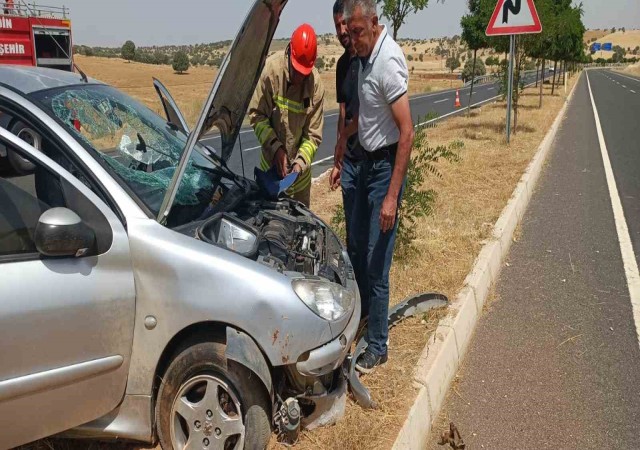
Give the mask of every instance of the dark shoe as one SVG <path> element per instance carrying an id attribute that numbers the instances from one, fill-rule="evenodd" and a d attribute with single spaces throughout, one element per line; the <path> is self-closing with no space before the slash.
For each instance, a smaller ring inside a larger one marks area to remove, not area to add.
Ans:
<path id="1" fill-rule="evenodd" d="M 384 355 L 380 356 L 374 354 L 367 349 L 359 358 L 356 363 L 356 370 L 362 373 L 367 374 L 371 373 L 374 369 L 374 368 L 387 362 L 388 356 L 386 353 Z"/>

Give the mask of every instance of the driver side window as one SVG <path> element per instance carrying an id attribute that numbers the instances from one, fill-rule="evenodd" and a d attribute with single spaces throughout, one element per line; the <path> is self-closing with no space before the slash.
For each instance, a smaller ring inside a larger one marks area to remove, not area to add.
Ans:
<path id="1" fill-rule="evenodd" d="M 34 159 L 19 152 L 14 148 L 8 147 L 8 154 L 20 158 L 25 168 L 21 174 L 11 170 L 0 170 L 0 262 L 30 255 L 37 257 L 37 251 L 34 240 L 35 229 L 41 215 L 50 208 L 63 207 L 70 209 L 80 216 L 83 221 L 96 232 L 96 247 L 90 254 L 104 253 L 110 248 L 112 237 L 109 223 L 95 205 L 73 186 L 57 174 Z"/>

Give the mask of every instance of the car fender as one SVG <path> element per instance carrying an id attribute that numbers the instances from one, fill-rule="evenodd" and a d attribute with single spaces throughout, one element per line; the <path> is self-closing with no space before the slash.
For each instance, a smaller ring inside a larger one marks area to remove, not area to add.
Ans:
<path id="1" fill-rule="evenodd" d="M 257 375 L 264 385 L 271 396 L 273 395 L 273 385 L 269 366 L 263 354 L 258 346 L 252 338 L 243 332 L 231 327 L 226 327 L 226 345 L 225 356 L 229 359 L 234 361 L 244 366 Z"/>

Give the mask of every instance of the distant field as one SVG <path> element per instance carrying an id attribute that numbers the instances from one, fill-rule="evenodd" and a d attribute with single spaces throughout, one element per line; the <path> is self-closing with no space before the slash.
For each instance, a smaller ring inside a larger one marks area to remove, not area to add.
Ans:
<path id="1" fill-rule="evenodd" d="M 218 73 L 217 69 L 203 66 L 191 67 L 187 74 L 177 75 L 169 65 L 152 65 L 133 62 L 129 63 L 122 59 L 112 58 L 88 57 L 76 54 L 75 60 L 78 65 L 88 76 L 112 85 L 130 95 L 158 113 L 162 113 L 162 108 L 152 84 L 154 77 L 160 80 L 168 89 L 178 104 L 189 124 L 194 124 L 201 110 L 204 101 Z M 420 72 L 416 69 L 412 75 L 410 82 L 410 94 L 420 93 L 460 86 L 460 82 L 456 80 L 439 79 L 428 79 L 428 74 Z M 335 89 L 335 70 L 330 70 L 320 73 L 325 87 L 325 110 L 329 111 L 337 108 Z"/>

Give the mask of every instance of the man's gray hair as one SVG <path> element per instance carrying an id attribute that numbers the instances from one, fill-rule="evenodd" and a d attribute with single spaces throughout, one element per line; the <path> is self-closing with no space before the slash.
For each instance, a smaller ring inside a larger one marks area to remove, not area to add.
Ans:
<path id="1" fill-rule="evenodd" d="M 377 15 L 377 0 L 345 0 L 344 5 L 344 16 L 347 21 L 352 15 L 357 7 L 360 7 L 362 12 L 363 16 L 368 17 L 372 17 Z"/>

